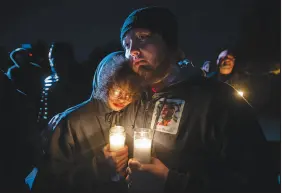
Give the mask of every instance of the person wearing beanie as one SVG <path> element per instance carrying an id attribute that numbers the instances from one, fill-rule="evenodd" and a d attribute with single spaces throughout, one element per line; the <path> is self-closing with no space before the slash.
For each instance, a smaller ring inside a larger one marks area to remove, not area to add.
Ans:
<path id="1" fill-rule="evenodd" d="M 268 171 L 267 164 L 268 158 L 266 148 L 266 141 L 260 126 L 254 114 L 253 110 L 243 98 L 237 96 L 237 92 L 230 86 L 216 80 L 205 78 L 201 70 L 188 63 L 185 67 L 179 65 L 178 25 L 176 18 L 169 9 L 161 7 L 146 7 L 134 11 L 126 18 L 120 32 L 120 40 L 125 51 L 125 55 L 130 61 L 131 68 L 145 80 L 149 88 L 142 99 L 127 109 L 121 122 L 127 129 L 128 136 L 133 137 L 133 131 L 137 128 L 149 128 L 153 130 L 152 145 L 152 150 L 154 154 L 149 164 L 139 162 L 140 160 L 134 158 L 129 160 L 127 171 L 127 181 L 129 185 L 129 192 L 229 192 L 233 191 L 242 192 L 261 191 L 266 190 L 268 184 L 266 179 L 272 179 Z M 169 106 L 172 113 L 169 120 L 163 125 L 163 117 Z M 135 144 L 127 144 L 129 149 Z"/>

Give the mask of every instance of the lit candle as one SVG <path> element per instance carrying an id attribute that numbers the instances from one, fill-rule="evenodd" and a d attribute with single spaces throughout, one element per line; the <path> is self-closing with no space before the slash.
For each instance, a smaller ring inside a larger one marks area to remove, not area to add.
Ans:
<path id="1" fill-rule="evenodd" d="M 144 163 L 150 163 L 151 159 L 151 140 L 147 139 L 136 139 L 134 142 L 134 158 L 138 160 L 139 162 Z"/>
<path id="2" fill-rule="evenodd" d="M 110 144 L 110 151 L 117 151 L 124 147 L 125 143 L 125 132 L 124 127 L 120 126 L 115 126 L 110 129 L 110 140 L 109 138 Z"/>
<path id="3" fill-rule="evenodd" d="M 124 127 L 120 126 L 115 126 L 110 129 L 109 139 L 110 143 L 110 151 L 117 151 L 124 147 L 125 143 L 125 131 Z M 113 181 L 119 181 L 120 179 L 120 177 L 118 173 L 111 175 L 112 182 Z"/>
<path id="4" fill-rule="evenodd" d="M 151 161 L 151 154 L 152 136 L 152 131 L 149 129 L 141 128 L 134 131 L 134 148 L 133 157 L 142 163 L 150 163 Z"/>

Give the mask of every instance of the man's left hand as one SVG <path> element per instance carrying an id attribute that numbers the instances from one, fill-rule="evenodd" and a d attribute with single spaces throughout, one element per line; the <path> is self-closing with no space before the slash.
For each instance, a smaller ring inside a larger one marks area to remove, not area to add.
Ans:
<path id="1" fill-rule="evenodd" d="M 128 162 L 127 175 L 126 179 L 129 183 L 130 179 L 130 175 L 137 171 L 142 172 L 142 171 L 151 173 L 152 174 L 166 181 L 168 174 L 169 170 L 159 159 L 152 157 L 152 163 L 150 164 L 142 164 L 136 160 L 134 159 L 130 159 Z"/>

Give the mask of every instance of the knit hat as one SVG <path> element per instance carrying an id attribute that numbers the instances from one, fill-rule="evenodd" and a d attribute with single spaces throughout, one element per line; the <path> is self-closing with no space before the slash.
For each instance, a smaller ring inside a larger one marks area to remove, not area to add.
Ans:
<path id="1" fill-rule="evenodd" d="M 93 82 L 93 88 L 92 97 L 96 99 L 100 99 L 101 100 L 106 101 L 108 97 L 108 84 L 113 83 L 118 83 L 116 84 L 125 83 L 129 84 L 130 92 L 137 94 L 135 96 L 139 97 L 138 96 L 141 89 L 142 84 L 142 80 L 130 67 L 124 55 L 125 55 L 123 51 L 118 51 L 109 54 L 103 59 L 102 60 L 98 66 L 95 72 Z"/>
<path id="2" fill-rule="evenodd" d="M 121 42 L 122 41 L 128 31 L 134 28 L 144 28 L 149 30 L 153 33 L 157 33 L 157 34 L 161 35 L 164 40 L 170 48 L 177 48 L 178 44 L 178 26 L 177 21 L 174 15 L 171 11 L 166 8 L 158 7 L 147 7 L 145 8 L 137 9 L 130 14 L 125 21 L 121 29 L 120 38 Z"/>

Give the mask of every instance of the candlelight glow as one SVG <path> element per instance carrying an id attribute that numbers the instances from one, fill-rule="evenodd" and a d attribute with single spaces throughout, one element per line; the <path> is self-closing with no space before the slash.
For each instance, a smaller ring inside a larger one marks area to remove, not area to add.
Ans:
<path id="1" fill-rule="evenodd" d="M 113 145 L 123 145 L 124 143 L 125 137 L 124 136 L 120 134 L 118 134 L 110 136 L 110 144 Z"/>
<path id="2" fill-rule="evenodd" d="M 125 140 L 125 136 L 124 135 L 120 133 L 117 133 L 110 136 L 110 147 L 111 151 L 116 151 L 122 148 L 123 147 L 124 147 Z"/>
<path id="3" fill-rule="evenodd" d="M 115 126 L 110 129 L 110 134 L 109 138 L 110 144 L 110 150 L 113 151 L 117 151 L 123 148 L 125 144 L 125 135 L 124 128 L 121 126 Z"/>
<path id="4" fill-rule="evenodd" d="M 244 95 L 243 91 L 237 91 L 240 96 L 243 97 Z"/>
<path id="5" fill-rule="evenodd" d="M 144 163 L 150 163 L 151 159 L 151 140 L 146 138 L 143 138 L 139 139 L 135 139 L 134 142 L 134 148 L 133 157 L 139 161 L 139 162 Z"/>
<path id="6" fill-rule="evenodd" d="M 125 130 L 123 126 L 115 126 L 110 129 L 109 141 L 110 143 L 110 151 L 117 151 L 121 149 L 125 146 Z M 111 176 L 112 181 L 114 181 L 116 182 L 120 180 L 120 177 L 118 173 L 115 173 L 115 174 Z"/>

